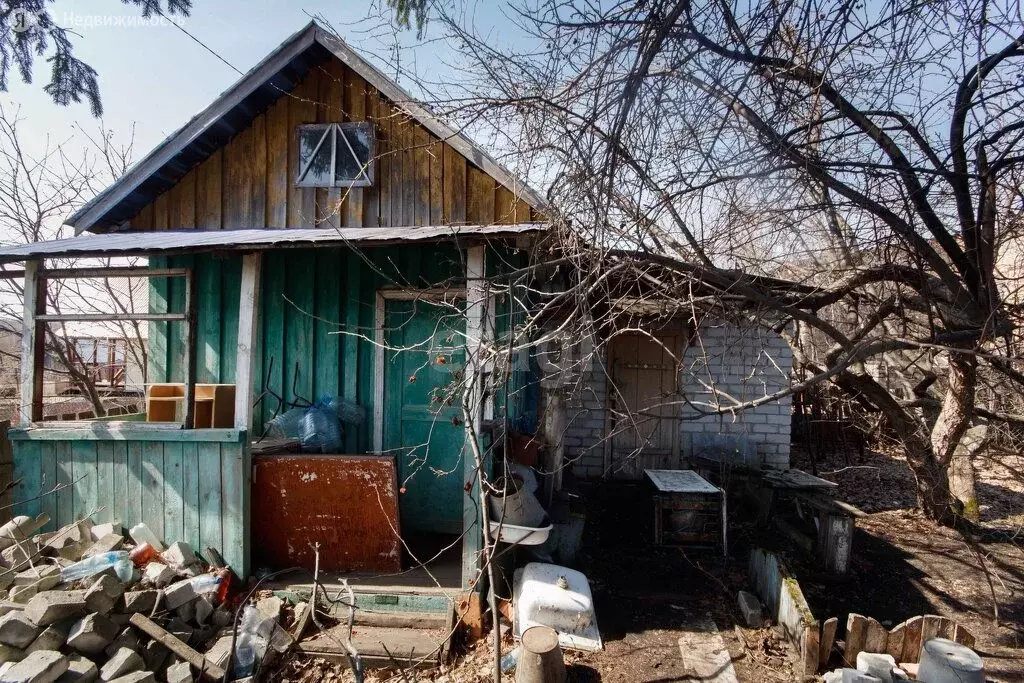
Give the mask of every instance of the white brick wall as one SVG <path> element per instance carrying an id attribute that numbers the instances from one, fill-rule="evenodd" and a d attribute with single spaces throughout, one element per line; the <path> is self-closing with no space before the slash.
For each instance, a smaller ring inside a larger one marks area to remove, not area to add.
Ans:
<path id="1" fill-rule="evenodd" d="M 684 395 L 692 401 L 712 401 L 714 395 L 708 384 L 741 401 L 749 401 L 776 392 L 789 384 L 792 365 L 791 351 L 781 336 L 765 328 L 750 326 L 742 327 L 722 321 L 704 321 L 699 330 L 699 343 L 691 344 L 685 351 L 681 385 Z M 791 403 L 789 397 L 735 414 L 691 419 L 698 414 L 694 409 L 684 406 L 680 428 L 681 436 L 680 447 L 683 457 L 711 447 L 727 447 L 745 453 L 748 459 L 756 459 L 764 466 L 783 469 L 789 466 Z M 567 427 L 563 438 L 566 462 L 576 476 L 584 478 L 598 478 L 605 475 L 605 403 L 607 384 L 603 355 L 594 353 L 588 370 L 569 390 Z"/>
<path id="2" fill-rule="evenodd" d="M 685 396 L 695 402 L 713 402 L 715 394 L 708 385 L 742 402 L 755 400 L 778 391 L 789 384 L 792 365 L 791 350 L 783 338 L 769 329 L 752 325 L 742 327 L 724 321 L 705 321 L 698 330 L 698 339 L 685 350 L 681 385 Z M 684 406 L 681 428 L 683 455 L 690 454 L 712 445 L 728 445 L 743 448 L 744 441 L 756 449 L 756 455 L 763 466 L 785 469 L 789 466 L 791 414 L 791 399 L 786 398 L 735 414 L 688 419 L 700 414 L 695 410 Z M 720 403 L 726 407 L 730 401 L 721 397 Z"/>

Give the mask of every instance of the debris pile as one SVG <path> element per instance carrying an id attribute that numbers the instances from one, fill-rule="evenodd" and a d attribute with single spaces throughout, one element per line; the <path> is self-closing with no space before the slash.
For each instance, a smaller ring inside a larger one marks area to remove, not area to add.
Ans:
<path id="1" fill-rule="evenodd" d="M 178 541 L 165 548 L 145 525 L 136 525 L 127 535 L 118 523 L 93 524 L 88 518 L 53 532 L 35 533 L 49 521 L 45 513 L 34 519 L 20 515 L 0 529 L 0 683 L 49 683 L 55 681 L 138 683 L 157 680 L 178 683 L 200 680 L 222 680 L 232 652 L 233 637 L 237 642 L 233 675 L 246 677 L 269 648 L 281 653 L 291 646 L 290 636 L 278 625 L 282 602 L 270 597 L 244 609 L 238 636 L 233 636 L 238 579 L 215 549 L 207 548 L 205 561 L 186 543 Z"/>

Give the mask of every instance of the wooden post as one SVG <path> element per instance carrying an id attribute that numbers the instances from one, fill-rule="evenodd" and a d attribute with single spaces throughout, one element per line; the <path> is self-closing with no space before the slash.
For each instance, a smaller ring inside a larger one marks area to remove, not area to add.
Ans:
<path id="1" fill-rule="evenodd" d="M 474 378 L 468 403 L 473 414 L 473 426 L 478 428 L 483 415 L 482 405 L 483 387 L 483 368 L 479 357 L 486 332 L 485 323 L 487 315 L 486 266 L 486 246 L 478 245 L 467 248 L 466 275 L 466 324 L 467 378 Z M 464 457 L 464 476 L 466 483 L 471 485 L 464 499 L 463 526 L 465 534 L 463 542 L 462 585 L 466 589 L 478 578 L 479 562 L 483 536 L 481 526 L 479 505 L 486 504 L 479 487 L 473 457 Z M 466 439 L 479 439 L 479 432 L 474 433 L 468 424 Z"/>
<path id="2" fill-rule="evenodd" d="M 237 345 L 235 407 L 235 427 L 239 430 L 251 430 L 252 412 L 253 377 L 255 357 L 257 351 L 259 298 L 262 255 L 257 252 L 243 255 L 240 292 Z"/>
<path id="3" fill-rule="evenodd" d="M 820 561 L 828 572 L 837 575 L 844 575 L 848 571 L 851 555 L 854 523 L 852 517 L 843 513 L 821 511 L 818 516 L 819 523 L 817 548 Z"/>
<path id="4" fill-rule="evenodd" d="M 45 312 L 45 281 L 39 278 L 40 260 L 26 261 L 23 288 L 24 305 L 20 375 L 20 398 L 19 425 L 23 428 L 30 427 L 34 421 L 42 420 L 42 387 L 43 331 L 37 319 L 38 315 Z"/>
<path id="5" fill-rule="evenodd" d="M 194 429 L 196 369 L 197 317 L 197 293 L 195 285 L 195 270 L 190 268 L 185 278 L 185 304 L 186 346 L 184 356 L 185 370 L 184 429 Z"/>

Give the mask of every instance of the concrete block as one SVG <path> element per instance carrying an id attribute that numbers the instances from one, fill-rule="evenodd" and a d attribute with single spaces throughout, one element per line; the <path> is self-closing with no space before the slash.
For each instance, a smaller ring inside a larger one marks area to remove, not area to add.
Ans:
<path id="1" fill-rule="evenodd" d="M 102 652 L 117 636 L 120 630 L 117 624 L 105 616 L 97 613 L 92 613 L 82 618 L 73 625 L 68 636 L 67 645 L 80 653 L 89 655 Z"/>
<path id="2" fill-rule="evenodd" d="M 153 672 L 149 671 L 137 671 L 112 680 L 108 683 L 156 683 L 156 678 Z"/>
<path id="3" fill-rule="evenodd" d="M 33 585 L 24 585 L 20 586 L 12 586 L 8 594 L 8 601 L 18 604 L 27 604 L 31 598 L 39 593 L 38 589 Z"/>
<path id="4" fill-rule="evenodd" d="M 41 650 L 60 650 L 66 642 L 67 634 L 63 630 L 51 625 L 42 630 L 31 644 L 26 649 L 26 654 Z"/>
<path id="5" fill-rule="evenodd" d="M 116 521 L 93 525 L 90 535 L 93 541 L 97 541 L 110 534 L 120 535 L 124 536 L 124 527 L 120 521 Z"/>
<path id="6" fill-rule="evenodd" d="M 896 664 L 894 657 L 888 654 L 884 654 L 865 652 L 861 652 L 857 654 L 856 666 L 857 670 L 870 675 L 886 683 L 892 683 L 892 671 Z"/>
<path id="7" fill-rule="evenodd" d="M 23 660 L 26 654 L 23 650 L 0 644 L 0 664 L 5 664 L 9 662 L 12 663 Z"/>
<path id="8" fill-rule="evenodd" d="M 39 590 L 47 590 L 51 587 L 60 583 L 60 567 L 56 565 L 48 564 L 27 569 L 14 575 L 13 582 L 13 586 L 23 586 L 36 585 Z M 43 579 L 56 579 L 46 588 L 41 588 L 39 582 Z"/>
<path id="9" fill-rule="evenodd" d="M 137 612 L 147 614 L 151 613 L 160 598 L 163 591 L 159 590 L 140 590 L 124 592 L 124 607 L 122 611 L 129 614 Z"/>
<path id="10" fill-rule="evenodd" d="M 272 620 L 275 624 L 279 622 L 284 602 L 281 598 L 275 596 L 271 596 L 259 600 L 256 604 L 256 609 L 262 617 Z"/>
<path id="11" fill-rule="evenodd" d="M 880 683 L 880 679 L 856 669 L 844 668 L 842 671 L 842 683 Z"/>
<path id="12" fill-rule="evenodd" d="M 103 575 L 96 579 L 87 591 L 85 596 L 87 609 L 91 611 L 106 614 L 111 611 L 124 592 L 124 586 L 117 578 L 107 575 Z"/>
<path id="13" fill-rule="evenodd" d="M 176 609 L 184 604 L 193 600 L 197 597 L 190 579 L 184 579 L 168 586 L 164 592 L 164 599 L 168 609 Z"/>
<path id="14" fill-rule="evenodd" d="M 57 683 L 92 683 L 98 679 L 99 675 L 99 671 L 95 663 L 89 659 L 79 655 L 73 655 L 68 657 L 69 665 L 68 670 L 58 679 Z"/>
<path id="15" fill-rule="evenodd" d="M 0 643 L 16 648 L 23 649 L 28 647 L 40 633 L 40 628 L 21 612 L 13 611 L 0 618 Z"/>
<path id="16" fill-rule="evenodd" d="M 179 618 L 175 618 L 166 624 L 166 630 L 183 642 L 187 644 L 191 642 L 195 629 L 185 621 Z"/>
<path id="17" fill-rule="evenodd" d="M 164 664 L 170 655 L 170 651 L 166 647 L 155 640 L 148 642 L 140 653 L 144 661 L 147 670 L 159 670 Z"/>
<path id="18" fill-rule="evenodd" d="M 124 537 L 118 534 L 110 533 L 93 542 L 84 552 L 83 557 L 85 558 L 104 553 L 121 549 L 124 543 Z"/>
<path id="19" fill-rule="evenodd" d="M 191 621 L 195 619 L 195 601 L 184 603 L 174 611 L 176 617 L 186 622 Z"/>
<path id="20" fill-rule="evenodd" d="M 144 660 L 134 650 L 124 647 L 117 651 L 100 669 L 100 678 L 104 681 L 110 681 L 134 672 L 141 671 L 145 668 Z"/>
<path id="21" fill-rule="evenodd" d="M 193 678 L 190 665 L 186 662 L 179 662 L 168 667 L 166 674 L 167 683 L 193 683 Z"/>
<path id="22" fill-rule="evenodd" d="M 198 558 L 189 544 L 181 541 L 172 544 L 161 554 L 165 562 L 176 570 L 181 570 L 198 562 Z"/>
<path id="23" fill-rule="evenodd" d="M 194 617 L 197 624 L 201 626 L 205 625 L 213 613 L 215 608 L 213 604 L 204 596 L 200 596 L 194 603 Z"/>
<path id="24" fill-rule="evenodd" d="M 79 590 L 71 591 L 50 591 L 37 594 L 27 603 L 24 613 L 35 625 L 44 627 L 61 620 L 81 616 L 87 612 L 85 597 L 86 591 Z"/>
<path id="25" fill-rule="evenodd" d="M 172 582 L 176 577 L 176 571 L 165 564 L 157 562 L 150 562 L 145 568 L 142 575 L 142 581 L 157 588 L 163 588 Z"/>
<path id="26" fill-rule="evenodd" d="M 142 641 L 137 631 L 131 627 L 124 627 L 111 643 L 107 647 L 104 652 L 107 657 L 111 657 L 115 654 L 122 648 L 127 648 L 138 652 L 142 647 Z"/>
<path id="27" fill-rule="evenodd" d="M 53 683 L 63 674 L 67 671 L 69 665 L 68 658 L 59 652 L 50 650 L 42 650 L 33 653 L 7 670 L 0 678 L 0 683 Z"/>
<path id="28" fill-rule="evenodd" d="M 756 596 L 747 591 L 740 591 L 738 595 L 738 604 L 745 623 L 750 628 L 761 628 L 764 624 L 764 617 L 761 603 Z"/>
<path id="29" fill-rule="evenodd" d="M 225 667 L 228 659 L 231 653 L 232 643 L 232 635 L 228 634 L 219 638 L 209 650 L 205 653 L 205 657 L 212 663 L 221 668 Z"/>

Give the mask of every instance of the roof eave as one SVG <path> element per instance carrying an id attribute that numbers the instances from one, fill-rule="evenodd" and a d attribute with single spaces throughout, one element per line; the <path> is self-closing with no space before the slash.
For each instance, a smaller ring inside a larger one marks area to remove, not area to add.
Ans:
<path id="1" fill-rule="evenodd" d="M 342 39 L 321 27 L 314 21 L 287 39 L 273 52 L 241 78 L 211 104 L 177 131 L 166 138 L 150 153 L 127 171 L 124 175 L 84 205 L 65 221 L 74 228 L 76 235 L 93 229 L 116 206 L 123 201 L 144 182 L 168 163 L 183 149 L 298 56 L 317 43 L 355 71 L 434 134 L 517 196 L 522 197 L 536 209 L 546 209 L 547 203 L 541 195 L 525 184 L 462 133 L 451 128 L 430 110 L 347 45 Z"/>
<path id="2" fill-rule="evenodd" d="M 149 154 L 127 170 L 126 173 L 80 208 L 66 220 L 65 224 L 74 227 L 76 236 L 91 229 L 118 203 L 123 200 L 143 182 L 167 163 L 171 158 L 224 115 L 239 102 L 258 88 L 292 59 L 306 50 L 315 42 L 318 28 L 315 22 L 310 23 L 284 41 L 280 47 L 238 80 L 209 106 L 194 117 L 180 129 L 166 138 Z"/>

